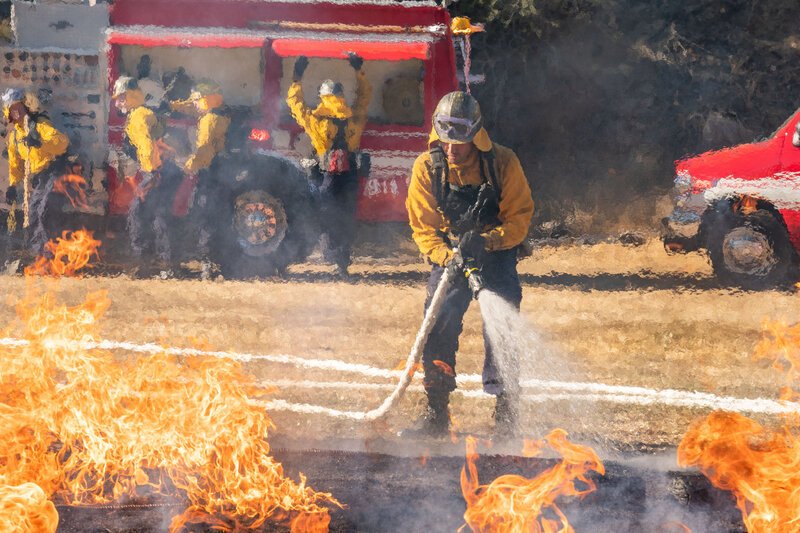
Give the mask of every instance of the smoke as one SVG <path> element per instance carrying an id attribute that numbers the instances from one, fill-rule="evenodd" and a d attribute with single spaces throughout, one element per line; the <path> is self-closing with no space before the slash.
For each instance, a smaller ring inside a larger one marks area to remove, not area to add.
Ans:
<path id="1" fill-rule="evenodd" d="M 487 23 L 487 33 L 476 35 L 473 42 L 473 72 L 486 75 L 486 83 L 472 87 L 481 103 L 492 139 L 513 148 L 519 154 L 537 200 L 538 221 L 561 220 L 584 214 L 589 220 L 576 230 L 631 225 L 652 226 L 658 219 L 657 198 L 671 186 L 674 160 L 709 149 L 750 141 L 773 131 L 797 106 L 795 93 L 785 88 L 797 86 L 800 75 L 792 66 L 796 60 L 796 30 L 787 21 L 796 20 L 800 7 L 793 0 L 768 0 L 763 2 L 694 0 L 683 2 L 641 2 L 633 0 L 579 0 L 575 1 L 539 0 L 535 2 L 496 0 L 461 0 L 451 11 Z"/>

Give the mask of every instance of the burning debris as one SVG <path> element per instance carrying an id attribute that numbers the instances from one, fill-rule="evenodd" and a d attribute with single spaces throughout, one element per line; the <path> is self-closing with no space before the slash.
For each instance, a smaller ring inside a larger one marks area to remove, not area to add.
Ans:
<path id="1" fill-rule="evenodd" d="M 72 307 L 59 303 L 52 294 L 37 295 L 34 291 L 16 309 L 25 326 L 26 346 L 4 347 L 4 363 L 0 376 L 0 524 L 10 524 L 2 530 L 40 532 L 55 531 L 59 519 L 53 504 L 82 505 L 143 500 L 158 494 L 187 500 L 188 508 L 172 520 L 169 531 L 188 531 L 201 527 L 222 531 L 238 531 L 260 527 L 267 522 L 287 524 L 295 531 L 327 531 L 330 518 L 325 505 L 339 505 L 331 494 L 314 492 L 301 474 L 299 483 L 285 477 L 282 466 L 271 457 L 268 437 L 273 425 L 267 414 L 252 401 L 270 392 L 256 385 L 236 362 L 221 359 L 181 358 L 161 353 L 131 360 L 116 358 L 111 352 L 85 346 L 99 340 L 99 321 L 111 303 L 104 292 L 89 294 L 83 303 Z M 27 274 L 73 275 L 87 265 L 100 243 L 85 232 L 76 232 L 48 245 L 54 259 L 40 261 Z"/>
<path id="2" fill-rule="evenodd" d="M 797 531 L 798 510 L 800 506 L 800 468 L 800 413 L 792 412 L 782 416 L 782 426 L 771 428 L 737 413 L 715 412 L 697 421 L 689 428 L 678 449 L 678 462 L 683 466 L 697 466 L 715 486 L 733 493 L 747 530 L 752 533 L 785 533 Z M 771 360 L 774 368 L 785 372 L 787 385 L 781 390 L 780 400 L 797 403 L 800 399 L 800 323 L 792 326 L 777 323 L 768 325 L 766 337 L 756 348 L 756 358 Z"/>
<path id="3" fill-rule="evenodd" d="M 72 277 L 77 275 L 80 270 L 93 267 L 89 262 L 94 258 L 99 259 L 98 250 L 102 242 L 93 238 L 93 232 L 84 229 L 73 232 L 65 231 L 54 241 L 49 241 L 45 246 L 46 251 L 53 257 L 43 256 L 38 257 L 34 264 L 25 269 L 25 276 L 37 276 Z"/>
<path id="4" fill-rule="evenodd" d="M 561 496 L 575 496 L 582 497 L 594 491 L 596 486 L 589 473 L 605 474 L 605 468 L 597 455 L 591 448 L 575 444 L 567 440 L 567 433 L 561 429 L 555 429 L 540 441 L 526 441 L 523 453 L 526 457 L 537 457 L 546 447 L 561 455 L 562 460 L 554 466 L 531 479 L 515 475 L 502 475 L 487 485 L 479 485 L 476 463 L 477 457 L 477 440 L 471 436 L 467 438 L 466 465 L 462 470 L 461 481 L 462 491 L 468 506 L 464 516 L 467 525 L 475 532 L 505 532 L 530 531 L 539 533 L 572 532 L 572 527 L 556 503 L 556 499 Z"/>

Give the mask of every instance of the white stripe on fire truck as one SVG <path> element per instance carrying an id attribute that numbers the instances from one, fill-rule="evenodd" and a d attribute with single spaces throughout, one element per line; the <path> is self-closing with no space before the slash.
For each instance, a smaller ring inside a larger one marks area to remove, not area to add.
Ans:
<path id="1" fill-rule="evenodd" d="M 800 209 L 800 172 L 787 172 L 764 178 L 749 180 L 732 177 L 728 177 L 717 180 L 712 186 L 704 191 L 704 199 L 710 203 L 724 198 L 731 195 L 748 195 L 767 200 L 780 209 Z"/>
<path id="2" fill-rule="evenodd" d="M 286 29 L 264 30 L 253 30 L 237 28 L 213 27 L 184 27 L 167 29 L 161 26 L 147 25 L 121 25 L 109 27 L 106 32 L 110 37 L 128 36 L 134 36 L 138 38 L 150 38 L 179 37 L 190 42 L 192 38 L 201 35 L 213 35 L 218 38 L 272 39 L 287 39 L 330 40 L 346 42 L 407 42 L 432 43 L 438 38 L 445 33 L 445 28 L 438 26 L 429 26 L 430 33 L 415 33 L 401 34 L 329 32 L 309 31 Z"/>

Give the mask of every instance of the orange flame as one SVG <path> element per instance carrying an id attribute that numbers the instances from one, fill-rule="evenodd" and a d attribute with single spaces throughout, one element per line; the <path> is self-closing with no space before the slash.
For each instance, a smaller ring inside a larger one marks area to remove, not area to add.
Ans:
<path id="1" fill-rule="evenodd" d="M 0 490 L 0 527 L 4 520 L 27 520 L 28 527 L 0 528 L 4 531 L 54 532 L 58 519 L 51 501 L 73 505 L 105 503 L 157 493 L 187 500 L 190 505 L 182 515 L 174 518 L 170 528 L 174 533 L 189 525 L 200 525 L 220 531 L 239 531 L 259 528 L 268 521 L 289 525 L 293 531 L 325 531 L 330 520 L 327 505 L 340 505 L 330 494 L 312 491 L 301 474 L 299 483 L 284 476 L 283 467 L 270 456 L 269 432 L 274 428 L 270 418 L 252 399 L 268 393 L 235 362 L 221 359 L 181 358 L 163 354 L 121 360 L 107 351 L 86 346 L 100 341 L 100 319 L 112 303 L 103 292 L 89 294 L 83 303 L 72 308 L 58 303 L 53 294 L 31 296 L 17 307 L 28 345 L 0 348 L 3 364 L 0 370 Z M 51 244 L 53 272 L 74 273 L 84 266 L 96 250 L 75 245 L 93 240 L 90 234 L 75 233 Z M 25 507 L 27 515 L 11 510 L 20 505 Z"/>
<path id="2" fill-rule="evenodd" d="M 64 195 L 70 202 L 74 208 L 86 208 L 88 204 L 86 193 L 85 191 L 87 184 L 86 180 L 82 176 L 74 174 L 66 174 L 59 177 L 54 184 L 53 191 Z"/>
<path id="3" fill-rule="evenodd" d="M 41 487 L 33 483 L 26 483 L 16 486 L 0 485 L 0 530 L 11 532 L 39 532 L 44 533 L 55 532 L 59 521 L 58 514 L 53 503 L 48 500 L 47 496 Z M 0 483 L 2 483 L 2 476 L 0 476 Z"/>
<path id="4" fill-rule="evenodd" d="M 692 531 L 689 527 L 682 523 L 673 521 L 661 525 L 658 530 L 660 532 L 665 532 L 674 531 L 680 533 L 692 533 Z"/>
<path id="5" fill-rule="evenodd" d="M 409 369 L 408 376 L 412 376 L 418 372 L 423 371 L 423 367 L 422 363 L 416 363 Z M 406 365 L 406 360 L 402 360 L 394 369 L 396 371 L 401 371 L 405 369 Z"/>
<path id="6" fill-rule="evenodd" d="M 449 376 L 455 376 L 454 368 L 448 364 L 440 360 L 435 360 L 431 362 L 437 367 L 445 374 Z"/>
<path id="7" fill-rule="evenodd" d="M 561 496 L 575 496 L 582 497 L 596 489 L 595 482 L 587 475 L 591 471 L 604 475 L 604 466 L 594 451 L 590 448 L 569 442 L 565 430 L 555 429 L 537 444 L 539 452 L 546 446 L 563 456 L 562 460 L 553 467 L 530 479 L 515 475 L 502 475 L 487 485 L 479 485 L 476 463 L 478 456 L 476 439 L 468 436 L 466 447 L 466 466 L 462 469 L 461 480 L 462 492 L 467 504 L 467 510 L 464 515 L 465 522 L 474 532 L 509 533 L 522 531 L 538 533 L 569 533 L 573 531 L 566 517 L 554 501 Z M 557 519 L 545 518 L 544 514 L 555 515 Z"/>
<path id="8" fill-rule="evenodd" d="M 24 269 L 25 276 L 37 276 L 72 277 L 77 275 L 78 271 L 85 268 L 91 268 L 90 262 L 93 257 L 100 258 L 97 251 L 102 242 L 94 239 L 92 232 L 82 229 L 74 232 L 66 231 L 54 241 L 50 241 L 45 245 L 45 249 L 53 258 L 42 256 L 38 257 L 34 264 Z"/>
<path id="9" fill-rule="evenodd" d="M 784 415 L 782 427 L 774 429 L 766 428 L 756 421 L 735 413 L 715 412 L 707 417 L 694 422 L 688 430 L 678 448 L 678 463 L 683 466 L 697 466 L 717 488 L 732 491 L 748 532 L 788 533 L 797 531 L 798 510 L 800 506 L 800 426 L 797 412 Z M 785 372 L 787 384 L 780 390 L 781 399 L 794 402 L 800 401 L 800 323 L 791 326 L 780 323 L 768 323 L 765 329 L 765 334 L 755 351 L 755 358 L 771 360 L 774 367 Z"/>

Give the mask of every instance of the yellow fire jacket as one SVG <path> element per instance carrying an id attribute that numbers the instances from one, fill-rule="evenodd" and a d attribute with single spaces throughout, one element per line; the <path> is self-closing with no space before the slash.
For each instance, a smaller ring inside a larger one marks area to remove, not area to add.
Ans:
<path id="1" fill-rule="evenodd" d="M 507 250 L 519 245 L 527 234 L 534 210 L 534 204 L 529 185 L 519 160 L 512 150 L 491 142 L 487 133 L 482 129 L 473 141 L 479 151 L 488 152 L 494 147 L 497 179 L 500 188 L 499 217 L 501 224 L 482 234 L 486 239 L 488 251 Z M 454 252 L 442 236 L 447 234 L 450 222 L 444 217 L 434 193 L 432 181 L 434 176 L 430 154 L 426 152 L 418 156 L 414 164 L 406 204 L 413 238 L 422 253 L 435 263 L 443 267 L 452 259 Z M 459 166 L 449 164 L 448 181 L 455 186 L 481 185 L 480 158 L 477 152 L 468 162 Z M 434 130 L 430 137 L 429 144 L 440 142 Z"/>
<path id="2" fill-rule="evenodd" d="M 217 95 L 201 98 L 198 105 L 190 101 L 170 102 L 170 107 L 174 110 L 190 115 L 199 117 L 197 125 L 197 134 L 194 152 L 186 162 L 184 169 L 188 174 L 194 174 L 209 167 L 215 157 L 225 149 L 226 134 L 231 122 L 231 118 L 214 111 L 223 105 L 222 97 Z"/>
<path id="3" fill-rule="evenodd" d="M 160 151 L 156 145 L 156 140 L 153 133 L 158 126 L 158 119 L 152 110 L 144 106 L 144 97 L 141 91 L 133 89 L 126 93 L 127 102 L 131 106 L 125 126 L 125 132 L 130 142 L 135 148 L 139 165 L 142 171 L 151 172 L 159 169 L 162 165 Z"/>
<path id="4" fill-rule="evenodd" d="M 7 143 L 9 167 L 9 184 L 14 185 L 18 183 L 24 178 L 26 161 L 29 165 L 30 174 L 35 174 L 47 168 L 53 160 L 65 153 L 69 145 L 69 140 L 67 136 L 56 129 L 48 119 L 40 118 L 35 123 L 36 133 L 42 142 L 40 147 L 30 147 L 25 143 L 26 133 L 24 126 L 15 124 Z"/>
<path id="5" fill-rule="evenodd" d="M 352 153 L 359 149 L 361 137 L 368 118 L 368 108 L 372 94 L 372 88 L 363 71 L 358 71 L 356 75 L 356 97 L 354 105 L 350 108 L 343 97 L 328 95 L 322 97 L 320 104 L 313 110 L 305 104 L 301 82 L 295 82 L 290 86 L 286 100 L 293 117 L 310 138 L 317 155 L 321 156 L 330 150 L 339 128 L 329 119 L 349 119 L 345 135 L 349 149 Z"/>

